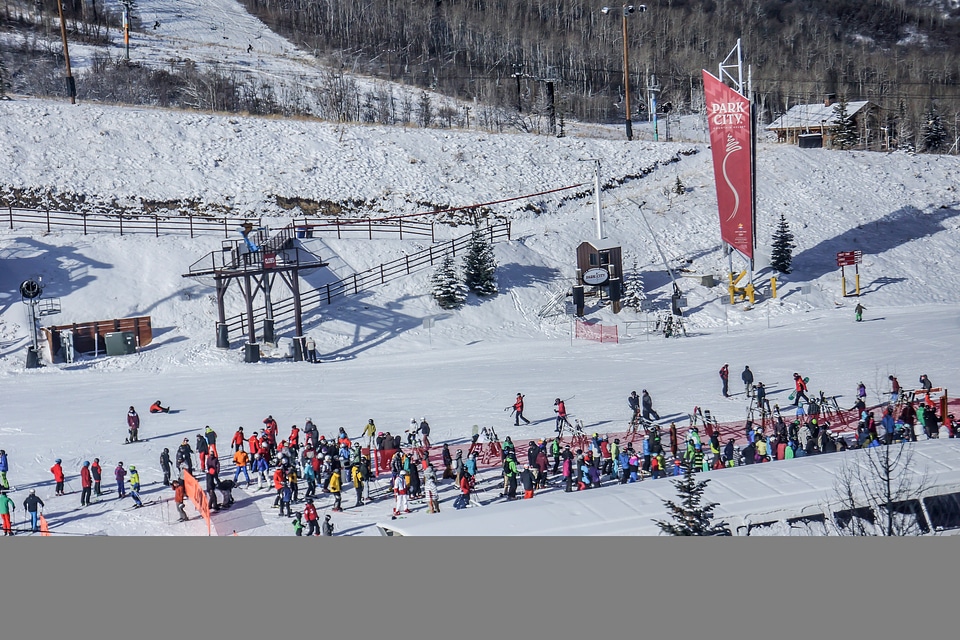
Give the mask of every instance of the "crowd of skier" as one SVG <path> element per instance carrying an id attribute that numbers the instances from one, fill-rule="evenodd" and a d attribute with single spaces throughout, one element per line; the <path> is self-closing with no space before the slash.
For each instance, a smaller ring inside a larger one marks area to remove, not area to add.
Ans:
<path id="1" fill-rule="evenodd" d="M 807 395 L 807 378 L 793 373 L 795 415 L 785 419 L 778 405 L 770 406 L 766 390 L 747 365 L 741 374 L 746 396 L 762 418 L 746 420 L 742 439 L 723 435 L 715 421 L 693 418 L 682 434 L 675 421 L 663 425 L 648 390 L 628 395 L 629 426 L 623 439 L 595 433 L 589 436 L 570 423 L 564 399 L 554 400 L 555 436 L 529 440 L 522 454 L 509 435 L 501 440 L 491 426 L 475 434 L 465 455 L 461 448 L 453 454 L 448 443 L 432 447 L 428 420 L 412 418 L 404 436 L 379 430 L 371 417 L 357 438 L 351 438 L 342 426 L 334 437 L 326 438 L 308 417 L 302 430 L 294 424 L 284 438 L 272 414 L 262 421 L 263 427 L 247 435 L 239 426 L 229 443 L 232 468 L 222 477 L 217 433 L 208 425 L 192 442 L 186 437 L 173 454 L 164 447 L 159 460 L 163 485 L 172 490 L 180 521 L 190 520 L 185 507 L 187 474 L 204 483 L 210 510 L 228 509 L 235 503 L 232 493 L 242 477 L 246 488 L 273 491 L 278 517 L 290 519 L 295 535 L 333 535 L 332 513 L 343 512 L 342 493 L 353 488 L 355 508 L 371 502 L 371 484 L 394 498 L 393 517 L 402 517 L 411 512 L 411 501 L 424 501 L 428 513 L 440 512 L 439 485 L 450 479 L 457 495 L 452 506 L 459 510 L 478 502 L 477 492 L 489 496 L 480 483 L 481 466 L 500 465 L 499 499 L 531 499 L 536 492 L 556 486 L 567 492 L 595 489 L 606 483 L 627 484 L 682 474 L 685 467 L 706 471 L 915 440 L 919 437 L 957 437 L 952 414 L 940 416 L 930 394 L 932 384 L 926 375 L 921 376 L 916 398 L 902 399 L 898 379 L 890 374 L 890 399 L 873 410 L 866 405 L 866 387 L 860 382 L 854 407 L 859 422 L 853 434 L 839 434 Z M 87 507 L 111 490 L 101 488 L 103 471 L 98 457 L 80 466 L 81 507 Z M 144 507 L 138 470 L 119 461 L 114 470 L 117 499 L 131 498 L 133 509 Z M 13 535 L 12 515 L 16 507 L 9 495 L 7 451 L 0 449 L 0 513 L 4 535 Z M 33 533 L 39 530 L 44 504 L 32 487 L 23 503 Z M 65 495 L 66 475 L 59 457 L 51 468 L 56 496 Z M 128 443 L 138 442 L 140 422 L 134 406 L 127 412 Z M 511 407 L 515 426 L 531 424 L 523 414 L 525 396 L 519 392 Z M 729 365 L 725 363 L 720 371 L 723 397 L 729 397 Z M 329 499 L 329 511 L 321 521 L 316 502 L 321 496 Z M 390 481 L 384 488 L 377 472 L 389 469 Z M 150 413 L 170 412 L 156 400 Z"/>

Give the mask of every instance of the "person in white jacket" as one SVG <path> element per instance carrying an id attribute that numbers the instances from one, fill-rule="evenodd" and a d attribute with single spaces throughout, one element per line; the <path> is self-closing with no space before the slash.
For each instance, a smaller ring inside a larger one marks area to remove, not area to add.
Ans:
<path id="1" fill-rule="evenodd" d="M 393 488 L 396 498 L 396 502 L 394 510 L 394 515 L 399 515 L 403 513 L 410 513 L 407 500 L 407 487 L 404 473 L 400 472 L 393 481 Z"/>

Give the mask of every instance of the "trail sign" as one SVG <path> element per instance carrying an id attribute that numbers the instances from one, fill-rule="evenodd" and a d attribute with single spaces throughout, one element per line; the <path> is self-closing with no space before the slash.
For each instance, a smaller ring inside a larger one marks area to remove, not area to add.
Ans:
<path id="1" fill-rule="evenodd" d="M 838 252 L 837 255 L 837 265 L 841 267 L 854 265 L 862 262 L 862 253 L 859 249 L 854 251 Z"/>

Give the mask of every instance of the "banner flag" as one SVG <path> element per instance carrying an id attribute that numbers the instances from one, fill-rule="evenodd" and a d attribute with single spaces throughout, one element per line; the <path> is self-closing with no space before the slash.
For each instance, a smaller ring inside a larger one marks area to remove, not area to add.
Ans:
<path id="1" fill-rule="evenodd" d="M 703 77 L 720 221 L 721 239 L 749 259 L 753 260 L 753 245 L 752 140 L 752 120 L 749 100 L 732 89 L 704 69 Z"/>
<path id="2" fill-rule="evenodd" d="M 206 494 L 197 481 L 188 471 L 183 470 L 183 480 L 185 492 L 187 496 L 191 501 L 196 510 L 199 511 L 206 521 L 208 529 L 208 535 L 211 535 L 211 524 L 209 504 L 208 499 Z"/>

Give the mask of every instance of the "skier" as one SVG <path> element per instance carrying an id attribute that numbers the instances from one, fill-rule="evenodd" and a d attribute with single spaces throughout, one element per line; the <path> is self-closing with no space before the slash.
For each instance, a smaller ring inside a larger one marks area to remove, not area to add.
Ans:
<path id="1" fill-rule="evenodd" d="M 520 474 L 520 480 L 523 486 L 524 492 L 524 499 L 529 499 L 533 497 L 534 493 L 534 476 L 529 464 L 525 464 L 523 470 Z"/>
<path id="2" fill-rule="evenodd" d="M 238 451 L 243 450 L 246 443 L 246 437 L 243 431 L 243 427 L 239 426 L 231 441 L 231 445 L 234 451 Z"/>
<path id="3" fill-rule="evenodd" d="M 8 457 L 5 450 L 0 449 L 0 488 L 5 489 L 9 489 L 10 487 L 7 478 L 7 473 L 9 469 Z"/>
<path id="4" fill-rule="evenodd" d="M 523 420 L 525 424 L 530 424 L 530 421 L 523 415 L 524 405 L 524 394 L 518 393 L 515 401 L 513 407 L 515 414 L 515 426 L 519 426 L 521 420 Z"/>
<path id="5" fill-rule="evenodd" d="M 753 389 L 754 377 L 753 373 L 748 366 L 746 366 L 741 374 L 741 378 L 745 386 L 746 393 L 747 397 L 753 397 Z"/>
<path id="6" fill-rule="evenodd" d="M 771 413 L 769 401 L 766 398 L 766 392 L 765 385 L 761 382 L 757 382 L 754 388 L 756 395 L 756 399 L 757 407 L 763 410 L 764 406 L 768 414 Z"/>
<path id="7" fill-rule="evenodd" d="M 185 489 L 181 481 L 175 478 L 171 483 L 171 486 L 175 493 L 174 498 L 179 515 L 179 522 L 183 522 L 189 520 L 185 510 L 184 499 L 185 501 Z"/>
<path id="8" fill-rule="evenodd" d="M 857 391 L 857 398 L 865 400 L 867 395 L 866 388 L 862 381 L 858 384 Z"/>
<path id="9" fill-rule="evenodd" d="M 269 467 L 265 458 L 259 452 L 254 455 L 255 460 L 254 463 L 254 470 L 258 476 L 258 490 L 266 487 L 268 483 L 266 475 Z"/>
<path id="10" fill-rule="evenodd" d="M 341 478 L 339 469 L 334 469 L 331 475 L 328 487 L 329 491 L 334 497 L 334 505 L 331 511 L 338 512 L 343 511 L 341 504 Z"/>
<path id="11" fill-rule="evenodd" d="M 328 537 L 333 536 L 333 532 L 335 527 L 331 520 L 332 516 L 330 514 L 326 514 L 322 529 L 322 535 Z"/>
<path id="12" fill-rule="evenodd" d="M 410 513 L 407 501 L 407 487 L 403 472 L 396 475 L 396 476 L 393 482 L 393 489 L 396 496 L 396 503 L 393 511 L 395 516 L 404 513 Z"/>
<path id="13" fill-rule="evenodd" d="M 163 407 L 160 400 L 158 400 L 150 406 L 149 411 L 151 414 L 162 413 L 170 413 L 170 407 Z"/>
<path id="14" fill-rule="evenodd" d="M 93 492 L 97 497 L 102 496 L 101 486 L 102 474 L 102 468 L 99 461 L 99 458 L 95 458 L 91 466 L 91 473 L 93 481 Z"/>
<path id="15" fill-rule="evenodd" d="M 171 470 L 172 465 L 169 452 L 169 448 L 164 448 L 160 456 L 160 465 L 163 472 L 163 486 L 170 486 Z"/>
<path id="16" fill-rule="evenodd" d="M 215 457 L 218 457 L 218 451 L 216 446 L 217 438 L 217 433 L 209 426 L 206 425 L 204 435 L 208 448 L 208 454 Z"/>
<path id="17" fill-rule="evenodd" d="M 468 473 L 463 473 L 459 480 L 458 487 L 460 491 L 460 494 L 454 503 L 454 508 L 459 510 L 465 508 L 469 505 L 471 488 L 471 478 Z"/>
<path id="18" fill-rule="evenodd" d="M 129 468 L 130 476 L 129 480 L 131 488 L 131 492 L 130 494 L 134 502 L 134 508 L 139 508 L 143 506 L 142 502 L 139 495 L 140 487 L 140 479 L 139 474 L 135 466 L 131 465 Z"/>
<path id="19" fill-rule="evenodd" d="M 89 506 L 92 490 L 92 478 L 90 470 L 90 461 L 84 461 L 80 472 L 81 484 L 81 506 Z"/>
<path id="20" fill-rule="evenodd" d="M 719 375 L 722 381 L 722 395 L 725 397 L 729 397 L 728 390 L 729 368 L 729 363 L 724 363 L 719 372 Z"/>
<path id="21" fill-rule="evenodd" d="M 55 494 L 57 496 L 65 495 L 64 486 L 65 478 L 61 464 L 61 459 L 57 458 L 50 470 L 54 477 L 56 483 Z"/>
<path id="22" fill-rule="evenodd" d="M 642 392 L 642 396 L 641 400 L 642 404 L 642 410 L 643 418 L 649 421 L 656 420 L 660 420 L 660 415 L 652 408 L 652 399 L 645 388 Z"/>
<path id="23" fill-rule="evenodd" d="M 640 399 L 636 391 L 632 391 L 628 399 L 628 405 L 632 411 L 631 425 L 636 425 L 639 421 L 641 407 L 640 406 Z"/>
<path id="24" fill-rule="evenodd" d="M 318 523 L 318 515 L 315 507 L 313 498 L 307 498 L 303 513 L 304 519 L 306 520 L 308 527 L 307 536 L 319 536 L 320 534 Z"/>
<path id="25" fill-rule="evenodd" d="M 201 433 L 196 435 L 196 449 L 199 459 L 200 467 L 204 469 L 206 468 L 206 460 L 208 456 L 208 446 L 206 440 Z"/>
<path id="26" fill-rule="evenodd" d="M 899 383 L 897 379 L 894 375 L 889 375 L 887 379 L 891 382 L 890 403 L 892 404 L 896 403 L 898 399 L 900 391 L 900 387 Z"/>
<path id="27" fill-rule="evenodd" d="M 932 383 L 926 374 L 922 374 L 919 379 L 920 384 L 922 389 L 928 391 L 933 387 Z"/>
<path id="28" fill-rule="evenodd" d="M 31 527 L 33 532 L 39 532 L 39 527 L 38 521 L 39 519 L 38 508 L 45 506 L 44 502 L 36 494 L 36 489 L 30 489 L 29 494 L 23 503 L 25 510 L 30 514 L 31 522 Z"/>
<path id="29" fill-rule="evenodd" d="M 365 478 L 364 477 L 362 459 L 361 462 L 351 467 L 351 477 L 356 493 L 356 498 L 355 507 L 359 507 L 363 505 L 362 494 L 363 496 L 364 482 Z"/>
<path id="30" fill-rule="evenodd" d="M 178 470 L 185 470 L 192 475 L 193 473 L 193 468 L 192 455 L 193 451 L 190 446 L 188 438 L 184 438 L 176 453 L 175 460 Z"/>
<path id="31" fill-rule="evenodd" d="M 374 445 L 374 438 L 377 432 L 377 429 L 372 418 L 370 418 L 362 431 L 362 437 L 366 439 L 367 447 L 370 451 L 373 451 Z"/>
<path id="32" fill-rule="evenodd" d="M 806 394 L 807 386 L 801 375 L 795 372 L 793 376 L 795 384 L 795 390 L 794 405 L 798 407 L 801 397 L 809 404 L 810 401 Z"/>
<path id="33" fill-rule="evenodd" d="M 296 536 L 301 537 L 304 527 L 302 521 L 302 513 L 298 511 L 294 513 L 292 524 Z"/>
<path id="34" fill-rule="evenodd" d="M 130 406 L 127 414 L 128 434 L 127 442 L 134 442 L 138 441 L 138 434 L 140 423 L 139 417 L 134 407 Z"/>
<path id="35" fill-rule="evenodd" d="M 125 483 L 125 478 L 128 472 L 123 468 L 123 463 L 121 460 L 115 469 L 115 478 L 117 483 L 118 499 L 126 498 Z"/>
<path id="36" fill-rule="evenodd" d="M 555 408 L 554 410 L 557 415 L 556 424 L 556 433 L 561 434 L 565 424 L 568 428 L 572 428 L 567 418 L 567 412 L 565 406 L 565 402 L 559 398 L 555 398 Z"/>
<path id="37" fill-rule="evenodd" d="M 6 489 L 0 489 L 0 521 L 2 521 L 3 535 L 6 536 L 12 536 L 13 534 L 11 519 L 12 513 L 15 509 L 14 503 L 12 499 L 8 497 Z"/>
<path id="38" fill-rule="evenodd" d="M 866 309 L 862 304 L 858 303 L 855 308 L 855 318 L 856 322 L 862 322 L 862 312 L 866 310 Z"/>
<path id="39" fill-rule="evenodd" d="M 242 470 L 249 488 L 251 482 L 249 474 L 247 470 L 248 454 L 241 448 L 234 453 L 233 460 L 236 466 L 236 467 L 233 479 L 234 483 L 236 483 Z"/>

